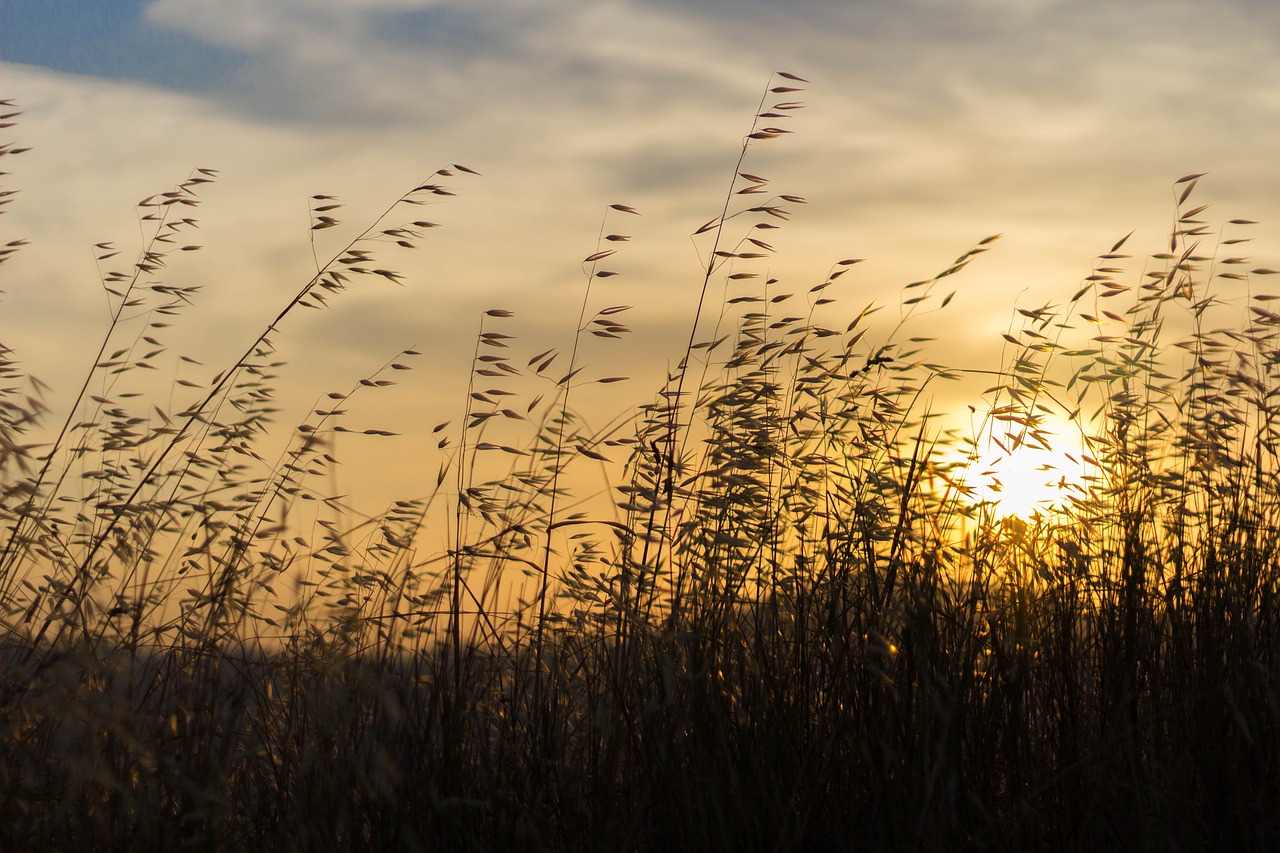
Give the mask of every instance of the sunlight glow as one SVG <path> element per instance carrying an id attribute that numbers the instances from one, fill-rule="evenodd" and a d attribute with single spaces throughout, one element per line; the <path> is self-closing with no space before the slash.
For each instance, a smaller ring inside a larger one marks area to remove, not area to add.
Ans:
<path id="1" fill-rule="evenodd" d="M 1084 454 L 1075 446 L 1068 450 L 1052 449 L 1024 445 L 1014 448 L 1011 442 L 998 442 L 991 437 L 979 442 L 977 458 L 967 467 L 965 483 L 973 489 L 970 499 L 972 503 L 990 502 L 997 517 L 1016 516 L 1026 518 L 1038 512 L 1043 513 L 1066 506 L 1073 495 L 1083 495 L 1089 467 L 1083 460 Z M 1070 430 L 1064 429 L 1059 435 L 1070 435 Z M 1067 444 L 1055 436 L 1055 443 Z"/>

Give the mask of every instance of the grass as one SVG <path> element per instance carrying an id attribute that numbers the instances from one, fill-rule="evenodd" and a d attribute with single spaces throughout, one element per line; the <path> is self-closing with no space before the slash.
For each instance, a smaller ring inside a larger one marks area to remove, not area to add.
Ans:
<path id="1" fill-rule="evenodd" d="M 414 363 L 411 350 L 321 403 L 273 458 L 275 339 L 298 311 L 324 305 L 361 277 L 400 278 L 377 258 L 423 239 L 434 223 L 396 218 L 429 196 L 451 195 L 472 170 L 452 165 L 421 183 L 325 263 L 215 380 L 151 392 L 150 368 L 172 358 L 166 330 L 197 294 L 158 282 L 197 224 L 190 216 L 209 169 L 139 207 L 149 237 L 134 263 L 111 270 L 112 246 L 99 247 L 113 316 L 74 403 L 59 423 L 7 348 L 0 351 L 0 620 L 0 823 L 29 849 L 174 849 L 918 850 L 1274 849 L 1280 842 L 1280 598 L 1276 314 L 1255 284 L 1273 272 L 1236 255 L 1252 222 L 1206 223 L 1190 199 L 1199 175 L 1177 181 L 1169 244 L 1136 260 L 1115 243 L 1063 303 L 1016 311 L 997 367 L 937 364 L 911 328 L 918 315 L 947 308 L 954 276 L 992 244 L 988 237 L 936 276 L 906 285 L 897 318 L 877 328 L 875 306 L 848 314 L 828 295 L 857 259 L 839 260 L 825 281 L 794 295 L 763 273 L 773 231 L 803 202 L 747 171 L 752 148 L 782 136 L 805 80 L 781 74 L 770 81 L 717 215 L 694 234 L 706 263 L 687 345 L 663 386 L 630 417 L 594 427 L 580 413 L 582 395 L 619 377 L 591 373 L 582 343 L 626 335 L 625 306 L 600 305 L 591 284 L 624 266 L 626 204 L 607 210 L 571 346 L 521 352 L 509 311 L 484 312 L 461 420 L 436 427 L 441 472 L 423 495 L 361 520 L 325 489 L 333 434 L 350 430 L 347 411 Z M 972 458 L 1067 442 L 1047 426 L 1055 418 L 1072 425 L 1088 475 L 1063 485 L 1056 508 L 1016 519 L 980 499 Z M 984 421 L 968 436 L 940 414 L 950 380 L 985 381 Z M 612 484 L 608 506 L 577 502 L 573 489 L 603 464 Z M 315 198 L 315 230 L 337 226 L 333 199 Z M 743 296 L 715 299 L 727 281 Z"/>

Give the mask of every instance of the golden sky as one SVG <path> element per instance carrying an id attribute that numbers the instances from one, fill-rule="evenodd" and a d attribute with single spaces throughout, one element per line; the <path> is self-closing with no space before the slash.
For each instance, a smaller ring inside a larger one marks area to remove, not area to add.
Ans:
<path id="1" fill-rule="evenodd" d="M 336 251 L 397 197 L 447 164 L 462 163 L 484 174 L 449 179 L 459 196 L 407 214 L 441 223 L 413 252 L 389 252 L 382 265 L 405 273 L 404 286 L 363 279 L 328 310 L 293 316 L 274 339 L 284 360 L 282 427 L 302 422 L 315 399 L 354 383 L 409 346 L 424 353 L 399 387 L 367 395 L 352 407 L 358 424 L 402 433 L 370 448 L 350 439 L 354 486 L 376 495 L 417 495 L 439 462 L 423 449 L 434 424 L 459 417 L 481 312 L 504 307 L 516 356 L 571 344 L 585 280 L 579 260 L 593 252 L 608 204 L 630 204 L 643 215 L 608 220 L 633 238 L 609 264 L 622 274 L 596 283 L 596 304 L 629 304 L 630 340 L 590 347 L 585 360 L 601 375 L 630 374 L 631 384 L 591 390 L 613 411 L 650 399 L 664 370 L 680 356 L 701 283 L 701 263 L 688 235 L 720 210 L 740 144 L 772 71 L 785 70 L 809 79 L 789 135 L 755 146 L 744 167 L 808 202 L 770 240 L 777 249 L 766 271 L 800 294 L 843 258 L 867 258 L 833 290 L 832 326 L 875 299 L 894 307 L 902 284 L 936 273 L 980 238 L 999 232 L 1004 238 L 960 276 L 933 360 L 961 367 L 992 368 L 1013 309 L 1066 298 L 1089 272 L 1093 258 L 1131 230 L 1136 254 L 1161 251 L 1170 226 L 1175 179 L 1207 171 L 1197 191 L 1211 220 L 1261 219 L 1252 250 L 1260 265 L 1280 267 L 1274 230 L 1280 226 L 1280 6 L 1267 2 L 916 0 L 869 2 L 457 0 L 7 0 L 0 9 L 0 90 L 25 113 L 4 139 L 33 150 L 4 162 L 6 188 L 20 190 L 1 223 L 6 238 L 32 241 L 0 271 L 0 340 L 53 389 L 49 402 L 60 419 L 108 321 L 92 245 L 110 241 L 129 258 L 140 244 L 134 202 L 172 187 L 198 166 L 221 170 L 218 182 L 202 190 L 200 252 L 174 259 L 162 281 L 203 289 L 169 336 L 175 350 L 203 362 L 180 375 L 206 380 L 242 349 L 314 272 L 308 200 L 314 193 L 338 196 L 342 226 L 314 233 L 321 257 Z"/>

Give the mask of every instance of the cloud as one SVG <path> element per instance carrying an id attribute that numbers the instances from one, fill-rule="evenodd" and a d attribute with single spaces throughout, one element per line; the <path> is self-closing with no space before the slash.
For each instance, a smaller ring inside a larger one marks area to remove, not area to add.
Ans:
<path id="1" fill-rule="evenodd" d="M 28 113 L 10 135 L 35 149 L 9 168 L 21 190 L 5 229 L 35 242 L 6 268 L 5 341 L 72 384 L 105 312 L 88 247 L 107 239 L 129 252 L 138 240 L 129 205 L 205 165 L 224 170 L 200 211 L 204 250 L 165 274 L 204 289 L 179 338 L 214 371 L 314 270 L 305 201 L 315 192 L 341 196 L 343 227 L 315 233 L 319 256 L 335 251 L 407 187 L 454 161 L 482 170 L 449 203 L 412 214 L 443 223 L 414 250 L 393 253 L 387 264 L 408 274 L 406 288 L 365 281 L 326 312 L 301 315 L 278 338 L 297 375 L 295 411 L 334 383 L 356 378 L 407 345 L 423 348 L 426 369 L 405 380 L 404 433 L 444 420 L 460 400 L 460 370 L 485 307 L 516 309 L 510 328 L 529 353 L 570 341 L 586 280 L 578 261 L 592 252 L 609 202 L 632 203 L 644 216 L 607 220 L 634 238 L 615 259 L 622 276 L 599 283 L 594 299 L 633 306 L 634 340 L 593 351 L 592 359 L 625 363 L 642 399 L 681 346 L 700 291 L 703 259 L 688 235 L 721 207 L 738 151 L 771 70 L 789 70 L 813 79 L 787 136 L 753 147 L 745 168 L 808 200 L 770 240 L 780 251 L 764 264 L 782 287 L 801 293 L 842 257 L 867 257 L 834 290 L 850 313 L 872 299 L 893 303 L 902 284 L 939 271 L 977 239 L 999 231 L 1007 237 L 962 275 L 944 329 L 952 355 L 979 362 L 1013 304 L 1061 297 L 1088 273 L 1092 257 L 1133 228 L 1138 249 L 1157 251 L 1169 228 L 1170 182 L 1186 172 L 1211 171 L 1198 192 L 1222 214 L 1280 224 L 1280 204 L 1260 189 L 1280 179 L 1271 154 L 1280 142 L 1280 66 L 1272 56 L 1278 14 L 1268 6 L 1222 5 L 1209 17 L 1192 4 L 1000 3 L 686 3 L 308 2 L 162 0 L 147 7 L 144 25 L 219 52 L 222 76 L 202 90 L 5 64 L 6 95 L 18 98 Z M 1274 240 L 1258 240 L 1259 263 L 1276 267 Z M 745 294 L 755 284 L 715 282 L 715 293 Z"/>

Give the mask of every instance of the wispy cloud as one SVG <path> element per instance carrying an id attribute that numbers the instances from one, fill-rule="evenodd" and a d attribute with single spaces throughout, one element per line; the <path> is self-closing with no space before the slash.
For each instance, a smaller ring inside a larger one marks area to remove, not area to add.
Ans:
<path id="1" fill-rule="evenodd" d="M 28 113 L 12 134 L 35 149 L 9 169 L 21 195 L 5 227 L 35 244 L 7 268 L 4 331 L 38 369 L 67 373 L 103 312 L 87 247 L 107 238 L 127 249 L 137 237 L 128 206 L 203 165 L 224 170 L 203 211 L 205 253 L 171 274 L 207 287 L 185 339 L 216 363 L 218 348 L 252 330 L 313 268 L 305 201 L 314 192 L 342 196 L 345 225 L 358 228 L 395 195 L 441 165 L 461 161 L 486 173 L 430 217 L 446 224 L 416 251 L 394 257 L 410 287 L 368 287 L 288 330 L 289 358 L 311 371 L 304 396 L 343 372 L 355 374 L 402 346 L 422 345 L 443 365 L 467 350 L 479 311 L 497 304 L 514 309 L 527 336 L 569 336 L 582 283 L 577 261 L 591 251 L 605 205 L 620 200 L 641 209 L 607 297 L 635 305 L 636 360 L 659 374 L 691 313 L 701 265 L 688 233 L 717 212 L 739 144 L 770 71 L 783 68 L 813 79 L 792 135 L 753 152 L 751 169 L 810 202 L 778 236 L 770 273 L 797 290 L 821 279 L 832 260 L 855 255 L 870 259 L 844 280 L 850 310 L 940 268 L 982 235 L 1004 231 L 1006 240 L 961 280 L 950 329 L 970 355 L 1024 291 L 1062 293 L 1087 273 L 1091 256 L 1133 228 L 1151 249 L 1168 226 L 1169 184 L 1185 171 L 1213 172 L 1202 193 L 1224 214 L 1280 224 L 1280 204 L 1264 189 L 1280 178 L 1271 154 L 1280 142 L 1280 11 L 1268 4 L 1123 3 L 911 0 L 873 3 L 625 0 L 610 3 L 372 0 L 161 0 L 119 4 L 107 30 L 89 33 L 73 16 L 36 19 L 6 13 L 5 45 L 32 45 L 17 57 L 6 47 L 5 89 Z M 455 381 L 439 380 L 416 385 L 412 406 L 446 407 L 458 398 Z M 142 72 L 95 40 L 116 36 L 139 56 L 168 57 Z M 58 41 L 97 47 L 98 62 L 75 66 Z M 183 47 L 209 76 L 202 80 L 174 58 Z M 318 252 L 332 250 L 341 230 L 321 231 Z"/>

